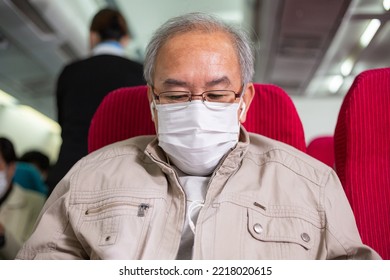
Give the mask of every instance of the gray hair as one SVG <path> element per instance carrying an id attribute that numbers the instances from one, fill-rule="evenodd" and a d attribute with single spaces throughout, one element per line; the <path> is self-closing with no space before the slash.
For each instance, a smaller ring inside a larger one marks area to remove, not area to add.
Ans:
<path id="1" fill-rule="evenodd" d="M 242 30 L 229 25 L 215 17 L 207 14 L 197 12 L 195 13 L 191 13 L 176 17 L 169 20 L 159 28 L 157 29 L 147 47 L 144 63 L 144 77 L 148 84 L 153 84 L 152 81 L 154 74 L 157 55 L 162 46 L 171 38 L 176 35 L 195 30 L 199 30 L 207 32 L 223 31 L 231 37 L 231 38 L 237 53 L 241 70 L 241 79 L 244 84 L 251 82 L 254 74 L 254 54 L 252 44 L 247 34 Z"/>

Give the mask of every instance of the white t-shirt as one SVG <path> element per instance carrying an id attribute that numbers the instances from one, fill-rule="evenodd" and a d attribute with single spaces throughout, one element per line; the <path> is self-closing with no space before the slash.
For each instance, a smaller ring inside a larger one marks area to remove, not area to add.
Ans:
<path id="1" fill-rule="evenodd" d="M 178 254 L 176 258 L 179 260 L 192 259 L 192 252 L 194 241 L 194 235 L 196 222 L 201 208 L 203 207 L 207 191 L 208 184 L 210 177 L 194 176 L 190 176 L 181 172 L 180 170 L 176 170 L 179 176 L 179 181 L 183 188 L 186 195 L 186 216 L 181 240 Z"/>

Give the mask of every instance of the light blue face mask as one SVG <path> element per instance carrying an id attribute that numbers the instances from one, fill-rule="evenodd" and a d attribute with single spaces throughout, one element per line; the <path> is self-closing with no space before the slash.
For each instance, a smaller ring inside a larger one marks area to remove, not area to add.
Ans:
<path id="1" fill-rule="evenodd" d="M 216 104 L 211 108 L 206 106 L 200 100 L 190 102 L 184 109 L 182 104 L 172 104 L 156 105 L 156 109 L 158 114 L 158 133 L 159 145 L 167 154 L 172 163 L 183 172 L 190 175 L 204 176 L 212 173 L 223 156 L 237 144 L 238 140 L 240 125 L 238 118 L 239 103 L 234 103 L 228 107 L 218 108 Z"/>

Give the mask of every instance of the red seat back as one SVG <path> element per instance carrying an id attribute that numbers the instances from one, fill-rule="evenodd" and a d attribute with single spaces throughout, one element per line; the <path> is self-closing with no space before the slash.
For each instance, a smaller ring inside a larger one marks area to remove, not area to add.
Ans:
<path id="1" fill-rule="evenodd" d="M 280 141 L 288 144 L 302 151 L 306 152 L 306 145 L 303 126 L 294 104 L 286 92 L 278 86 L 266 84 L 254 84 L 256 93 L 253 100 L 247 115 L 247 120 L 243 125 L 248 131 L 260 134 Z"/>
<path id="2" fill-rule="evenodd" d="M 311 156 L 321 161 L 326 164 L 332 168 L 334 168 L 334 137 L 332 136 L 320 136 L 322 137 L 317 137 L 311 140 L 308 145 L 307 148 L 307 153 Z"/>
<path id="3" fill-rule="evenodd" d="M 342 183 L 355 215 L 357 223 L 363 242 L 375 249 L 383 258 L 390 259 L 390 68 L 385 68 L 365 71 L 356 77 L 341 106 L 335 131 L 335 165 L 336 171 Z"/>
<path id="4" fill-rule="evenodd" d="M 132 137 L 142 135 L 151 135 L 155 134 L 155 128 L 151 116 L 147 94 L 147 86 L 138 86 L 136 87 L 127 87 L 118 89 L 111 92 L 105 97 L 99 106 L 92 119 L 88 136 L 88 151 L 91 152 L 109 144 Z"/>

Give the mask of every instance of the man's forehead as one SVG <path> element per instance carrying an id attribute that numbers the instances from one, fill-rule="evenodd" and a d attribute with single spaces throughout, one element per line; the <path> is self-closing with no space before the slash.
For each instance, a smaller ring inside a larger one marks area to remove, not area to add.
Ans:
<path id="1" fill-rule="evenodd" d="M 193 58 L 198 59 L 199 56 L 208 53 L 212 53 L 222 55 L 225 59 L 234 60 L 238 62 L 239 58 L 236 46 L 230 34 L 223 31 L 208 32 L 200 30 L 191 30 L 193 31 L 182 32 L 169 37 L 161 46 L 157 52 L 157 60 L 162 59 L 166 59 L 172 62 L 182 59 L 191 59 Z"/>
<path id="2" fill-rule="evenodd" d="M 168 39 L 160 49 L 157 55 L 155 72 L 154 73 L 154 84 L 158 84 L 161 86 L 179 86 L 189 88 L 195 85 L 207 88 L 214 86 L 229 86 L 236 83 L 234 81 L 241 78 L 240 73 L 239 59 L 235 47 L 232 43 L 230 35 L 225 32 L 220 31 L 212 32 L 198 31 L 196 30 L 178 34 Z"/>

